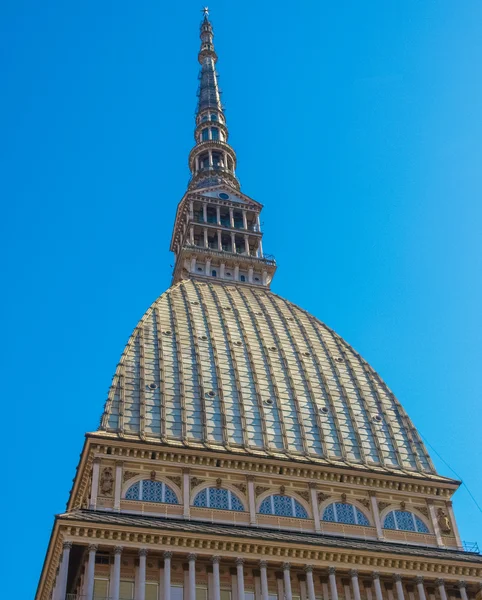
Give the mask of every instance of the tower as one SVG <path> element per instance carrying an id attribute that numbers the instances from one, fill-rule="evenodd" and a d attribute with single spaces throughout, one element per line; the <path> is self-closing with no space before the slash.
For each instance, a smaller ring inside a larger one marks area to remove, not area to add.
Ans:
<path id="1" fill-rule="evenodd" d="M 438 475 L 413 423 L 384 381 L 347 342 L 310 314 L 269 290 L 276 263 L 263 254 L 259 221 L 261 205 L 241 192 L 235 170 L 237 157 L 228 142 L 228 131 L 218 88 L 212 26 L 206 13 L 201 24 L 201 73 L 194 146 L 188 158 L 192 179 L 178 206 L 171 245 L 176 257 L 172 286 L 150 306 L 134 330 L 117 366 L 98 430 L 87 435 L 65 513 L 56 516 L 37 593 L 37 600 L 349 600 L 481 600 L 482 558 L 477 551 L 468 551 L 460 539 L 451 500 L 460 482 Z"/>

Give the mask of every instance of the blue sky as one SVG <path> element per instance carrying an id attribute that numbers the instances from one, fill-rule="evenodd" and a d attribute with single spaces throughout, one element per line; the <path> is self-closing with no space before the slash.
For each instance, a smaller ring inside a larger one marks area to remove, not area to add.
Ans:
<path id="1" fill-rule="evenodd" d="M 252 4 L 219 0 L 211 3 L 221 85 L 243 190 L 264 204 L 265 251 L 275 254 L 279 267 L 272 289 L 312 312 L 350 342 L 386 380 L 427 440 L 465 481 L 482 505 L 480 378 L 482 328 L 481 241 L 482 152 L 481 3 L 477 0 L 335 2 L 270 0 Z M 3 402 L 6 408 L 5 435 L 10 448 L 7 526 L 14 537 L 10 553 L 16 598 L 33 598 L 54 515 L 64 509 L 85 432 L 96 429 L 116 363 L 135 324 L 152 301 L 169 286 L 173 259 L 168 250 L 174 212 L 188 182 L 187 155 L 193 143 L 200 3 L 185 2 L 78 2 L 6 0 L 0 5 L 1 122 L 0 168 L 3 208 L 1 235 L 5 287 L 0 299 L 3 317 Z M 482 542 L 482 515 L 463 488 L 456 494 L 455 505 L 463 540 Z M 431 451 L 440 473 L 454 475 Z M 28 569 L 17 561 L 16 550 L 29 557 Z"/>

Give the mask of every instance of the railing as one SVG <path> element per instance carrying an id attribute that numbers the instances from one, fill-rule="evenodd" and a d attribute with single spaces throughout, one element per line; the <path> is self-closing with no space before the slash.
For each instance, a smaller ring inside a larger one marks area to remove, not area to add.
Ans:
<path id="1" fill-rule="evenodd" d="M 480 554 L 479 546 L 477 542 L 472 542 L 462 541 L 462 545 L 461 549 L 466 552 L 470 552 Z"/>
<path id="2" fill-rule="evenodd" d="M 185 249 L 195 249 L 198 251 L 205 252 L 211 254 L 217 254 L 220 256 L 224 256 L 227 254 L 231 254 L 234 256 L 238 256 L 240 255 L 231 252 L 227 252 L 219 250 L 205 248 L 202 246 L 198 246 L 190 244 L 186 244 Z M 275 266 L 276 262 L 274 255 L 266 255 L 262 258 L 250 255 L 244 254 L 246 258 L 254 261 L 258 261 L 265 264 Z"/>

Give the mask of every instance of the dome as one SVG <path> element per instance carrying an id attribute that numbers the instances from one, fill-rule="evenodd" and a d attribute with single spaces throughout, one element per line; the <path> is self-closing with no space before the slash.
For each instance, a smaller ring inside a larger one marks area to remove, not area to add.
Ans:
<path id="1" fill-rule="evenodd" d="M 358 467 L 367 470 L 418 474 L 425 477 L 438 477 L 417 431 L 400 404 L 380 377 L 353 348 L 329 328 L 304 310 L 266 289 L 257 289 L 251 286 L 186 280 L 172 286 L 152 304 L 131 335 L 115 374 L 100 426 L 103 435 L 156 442 L 175 447 L 198 448 L 269 458 L 281 458 L 317 464 Z"/>

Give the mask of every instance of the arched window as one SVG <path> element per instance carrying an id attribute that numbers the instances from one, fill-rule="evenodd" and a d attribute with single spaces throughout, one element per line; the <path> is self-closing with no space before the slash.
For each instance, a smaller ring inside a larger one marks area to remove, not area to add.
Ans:
<path id="1" fill-rule="evenodd" d="M 193 506 L 200 507 L 219 509 L 238 511 L 244 511 L 244 506 L 236 495 L 229 490 L 220 488 L 216 488 L 210 487 L 211 488 L 206 488 L 199 492 L 194 499 Z"/>
<path id="2" fill-rule="evenodd" d="M 370 524 L 366 516 L 357 508 L 353 505 L 348 503 L 332 503 L 325 508 L 323 512 L 322 519 L 324 521 L 341 523 L 357 525 L 370 526 Z"/>
<path id="3" fill-rule="evenodd" d="M 384 519 L 383 526 L 386 529 L 409 531 L 421 533 L 429 533 L 429 529 L 421 519 L 411 512 L 399 510 L 393 510 L 388 513 Z"/>
<path id="4" fill-rule="evenodd" d="M 212 270 L 211 274 L 213 277 L 217 277 L 217 272 L 216 270 Z"/>
<path id="5" fill-rule="evenodd" d="M 281 495 L 273 495 L 264 499 L 260 506 L 259 511 L 260 514 L 265 514 L 290 517 L 304 518 L 308 518 L 308 515 L 304 507 L 296 500 L 293 497 Z"/>
<path id="6" fill-rule="evenodd" d="M 210 119 L 211 117 L 211 121 L 218 121 L 218 117 L 217 114 L 213 113 L 212 115 L 211 113 Z"/>
<path id="7" fill-rule="evenodd" d="M 141 480 L 130 486 L 125 495 L 125 499 L 132 500 L 138 500 L 146 502 L 154 502 L 174 504 L 178 504 L 178 498 L 172 489 L 163 482 L 148 480 Z"/>
<path id="8" fill-rule="evenodd" d="M 211 129 L 211 139 L 216 141 L 219 140 L 219 129 L 214 127 L 212 128 Z"/>
<path id="9" fill-rule="evenodd" d="M 245 275 L 240 275 L 240 280 L 241 282 L 245 282 L 246 280 L 246 279 Z"/>
<path id="10" fill-rule="evenodd" d="M 209 130 L 210 129 L 206 128 L 202 130 L 202 141 L 207 141 L 209 138 Z"/>
<path id="11" fill-rule="evenodd" d="M 203 115 L 202 120 L 201 118 L 202 122 L 208 121 L 209 118 L 208 115 Z"/>

